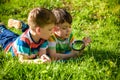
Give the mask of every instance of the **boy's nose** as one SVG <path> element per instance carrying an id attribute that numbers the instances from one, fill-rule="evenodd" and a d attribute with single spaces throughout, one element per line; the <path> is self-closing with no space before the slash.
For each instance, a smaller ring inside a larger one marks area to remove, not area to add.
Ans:
<path id="1" fill-rule="evenodd" d="M 69 28 L 67 28 L 66 31 L 69 32 Z"/>
<path id="2" fill-rule="evenodd" d="M 53 32 L 51 31 L 49 35 L 51 36 Z"/>

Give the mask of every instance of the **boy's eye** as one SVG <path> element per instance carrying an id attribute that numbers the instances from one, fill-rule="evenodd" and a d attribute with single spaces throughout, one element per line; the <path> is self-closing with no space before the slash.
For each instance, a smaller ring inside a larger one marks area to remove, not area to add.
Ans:
<path id="1" fill-rule="evenodd" d="M 52 31 L 52 29 L 49 29 L 49 31 Z"/>
<path id="2" fill-rule="evenodd" d="M 62 29 L 66 29 L 64 26 Z"/>
<path id="3" fill-rule="evenodd" d="M 71 26 L 67 27 L 63 27 L 62 29 L 64 29 L 64 30 L 68 28 L 71 28 Z"/>

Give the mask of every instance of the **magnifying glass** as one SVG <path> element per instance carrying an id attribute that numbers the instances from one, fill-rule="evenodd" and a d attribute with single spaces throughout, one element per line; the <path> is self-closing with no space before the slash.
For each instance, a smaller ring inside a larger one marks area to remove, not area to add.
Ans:
<path id="1" fill-rule="evenodd" d="M 84 49 L 85 47 L 85 43 L 81 40 L 75 40 L 72 44 L 72 49 L 76 51 L 80 51 Z"/>

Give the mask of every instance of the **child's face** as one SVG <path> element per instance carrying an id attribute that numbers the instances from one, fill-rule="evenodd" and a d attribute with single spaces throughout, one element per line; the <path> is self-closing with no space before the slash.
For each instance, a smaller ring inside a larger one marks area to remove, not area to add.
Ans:
<path id="1" fill-rule="evenodd" d="M 63 39 L 68 38 L 71 32 L 71 24 L 67 23 L 69 22 L 65 22 L 62 24 L 58 24 L 56 27 L 55 34 Z"/>
<path id="2" fill-rule="evenodd" d="M 49 25 L 45 25 L 42 29 L 41 27 L 40 33 L 40 37 L 46 40 L 51 36 L 53 27 L 54 27 L 54 24 L 47 24 Z"/>

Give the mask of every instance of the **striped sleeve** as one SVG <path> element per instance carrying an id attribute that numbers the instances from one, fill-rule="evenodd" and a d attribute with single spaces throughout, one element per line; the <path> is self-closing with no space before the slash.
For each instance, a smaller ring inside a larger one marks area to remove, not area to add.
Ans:
<path id="1" fill-rule="evenodd" d="M 48 48 L 48 41 L 45 41 L 40 47 L 40 49 L 44 50 Z"/>
<path id="2" fill-rule="evenodd" d="M 55 36 L 53 34 L 48 40 L 48 45 L 49 49 L 56 49 L 56 43 Z"/>
<path id="3" fill-rule="evenodd" d="M 13 48 L 13 52 L 16 54 L 23 54 L 30 55 L 30 46 L 25 42 L 21 40 L 20 39 L 19 37 L 14 43 Z"/>

